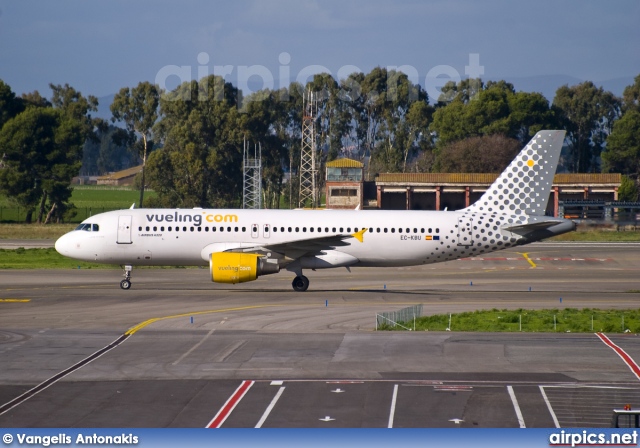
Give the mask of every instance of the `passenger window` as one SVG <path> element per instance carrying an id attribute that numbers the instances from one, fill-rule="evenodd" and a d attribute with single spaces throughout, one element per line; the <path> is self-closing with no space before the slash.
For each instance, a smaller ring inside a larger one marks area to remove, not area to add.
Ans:
<path id="1" fill-rule="evenodd" d="M 231 232 L 231 227 L 227 227 L 227 231 L 230 232 Z"/>
<path id="2" fill-rule="evenodd" d="M 194 227 L 190 227 L 190 231 L 193 232 L 194 231 Z"/>
<path id="3" fill-rule="evenodd" d="M 283 234 L 285 232 L 285 228 L 283 227 L 281 227 L 280 230 Z"/>
<path id="4" fill-rule="evenodd" d="M 322 232 L 322 228 L 320 227 L 318 227 L 317 230 L 318 232 Z"/>
<path id="5" fill-rule="evenodd" d="M 277 232 L 278 230 L 278 229 L 275 225 L 272 230 L 274 231 L 272 232 Z"/>
<path id="6" fill-rule="evenodd" d="M 349 233 L 351 233 L 351 229 L 349 226 L 347 229 L 348 234 Z"/>
<path id="7" fill-rule="evenodd" d="M 165 229 L 163 225 L 160 229 L 162 229 L 160 230 L 164 232 Z"/>
<path id="8" fill-rule="evenodd" d="M 238 232 L 239 230 L 238 226 L 237 228 L 236 226 L 234 229 L 235 232 Z"/>
<path id="9" fill-rule="evenodd" d="M 410 233 L 410 229 L 408 227 L 406 230 L 406 233 Z"/>
<path id="10" fill-rule="evenodd" d="M 154 232 L 158 231 L 157 230 L 157 226 L 154 226 L 153 229 Z"/>
<path id="11" fill-rule="evenodd" d="M 203 231 L 202 230 L 202 229 L 199 225 L 197 228 L 198 233 L 199 232 Z"/>
<path id="12" fill-rule="evenodd" d="M 292 228 L 290 227 L 289 226 L 287 231 L 290 233 L 292 232 Z"/>
<path id="13" fill-rule="evenodd" d="M 140 225 L 138 230 L 141 231 L 142 231 L 142 227 Z M 76 230 L 77 230 L 77 229 L 76 228 Z"/>
<path id="14" fill-rule="evenodd" d="M 369 228 L 369 232 L 372 233 L 374 232 L 374 229 L 373 228 Z"/>
<path id="15" fill-rule="evenodd" d="M 172 226 L 169 226 L 168 229 L 169 232 L 173 231 L 172 230 Z"/>
<path id="16" fill-rule="evenodd" d="M 328 233 L 329 232 L 329 228 L 327 227 L 325 227 L 325 232 Z"/>
<path id="17" fill-rule="evenodd" d="M 311 226 L 309 230 L 311 231 L 309 232 L 314 232 L 314 228 L 312 227 Z"/>
<path id="18" fill-rule="evenodd" d="M 395 233 L 395 228 L 391 228 L 391 233 Z"/>
<path id="19" fill-rule="evenodd" d="M 399 228 L 398 231 L 400 233 L 402 233 L 403 229 L 401 228 Z"/>
<path id="20" fill-rule="evenodd" d="M 421 233 L 425 233 L 425 229 L 423 228 L 419 229 L 421 230 Z"/>
<path id="21" fill-rule="evenodd" d="M 436 233 L 439 233 L 439 228 L 434 229 L 436 230 Z"/>
<path id="22" fill-rule="evenodd" d="M 180 231 L 180 228 L 177 226 L 176 225 L 175 231 L 178 232 Z"/>
<path id="23" fill-rule="evenodd" d="M 332 228 L 332 232 L 335 233 L 336 233 L 336 228 L 334 228 L 336 227 Z"/>
<path id="24" fill-rule="evenodd" d="M 432 228 L 429 228 L 428 231 L 428 233 L 432 233 Z"/>
<path id="25" fill-rule="evenodd" d="M 242 232 L 246 232 L 246 227 L 242 227 Z"/>
<path id="26" fill-rule="evenodd" d="M 387 233 L 388 231 L 388 229 L 386 228 L 384 228 L 384 233 Z"/>
<path id="27" fill-rule="evenodd" d="M 299 227 L 296 227 L 295 230 L 296 233 L 299 232 Z"/>
<path id="28" fill-rule="evenodd" d="M 414 235 L 416 233 L 418 233 L 417 230 L 417 228 L 414 228 L 413 231 Z"/>
<path id="29" fill-rule="evenodd" d="M 151 229 L 150 228 L 149 226 L 146 226 L 146 230 L 147 232 Z"/>
<path id="30" fill-rule="evenodd" d="M 183 231 L 186 232 L 187 231 L 187 227 L 185 226 L 183 226 Z"/>

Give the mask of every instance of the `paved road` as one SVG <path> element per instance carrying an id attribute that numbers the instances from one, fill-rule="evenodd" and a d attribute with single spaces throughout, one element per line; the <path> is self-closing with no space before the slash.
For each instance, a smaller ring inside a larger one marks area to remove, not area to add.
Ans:
<path id="1" fill-rule="evenodd" d="M 640 245 L 540 244 L 526 246 L 526 255 L 508 250 L 487 257 L 414 268 L 336 270 L 308 272 L 312 287 L 304 294 L 292 292 L 288 274 L 269 276 L 247 284 L 231 286 L 211 284 L 204 269 L 135 269 L 132 290 L 121 291 L 117 270 L 66 270 L 0 271 L 0 406 L 73 366 L 72 372 L 13 408 L 0 408 L 0 427 L 202 427 L 210 424 L 225 427 L 501 427 L 608 426 L 612 408 L 631 403 L 640 407 L 640 380 L 616 352 L 594 334 L 479 333 L 437 332 L 375 332 L 375 314 L 422 303 L 427 314 L 491 308 L 605 307 L 615 309 L 637 308 L 639 299 Z M 633 359 L 640 360 L 640 339 L 634 334 L 608 336 Z M 77 363 L 115 342 L 119 343 L 84 366 Z M 218 413 L 228 400 L 239 402 L 231 414 Z"/>

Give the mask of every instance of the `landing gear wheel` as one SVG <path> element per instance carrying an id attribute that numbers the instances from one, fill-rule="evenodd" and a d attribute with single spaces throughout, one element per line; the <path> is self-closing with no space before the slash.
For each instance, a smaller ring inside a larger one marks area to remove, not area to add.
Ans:
<path id="1" fill-rule="evenodd" d="M 131 285 L 131 278 L 132 266 L 130 265 L 125 265 L 124 267 L 123 265 L 124 275 L 124 280 L 121 281 L 120 284 L 121 289 L 127 290 L 130 289 Z"/>
<path id="2" fill-rule="evenodd" d="M 292 284 L 293 289 L 298 292 L 303 292 L 307 290 L 309 286 L 309 280 L 306 276 L 302 275 L 300 276 L 296 276 L 293 281 Z"/>

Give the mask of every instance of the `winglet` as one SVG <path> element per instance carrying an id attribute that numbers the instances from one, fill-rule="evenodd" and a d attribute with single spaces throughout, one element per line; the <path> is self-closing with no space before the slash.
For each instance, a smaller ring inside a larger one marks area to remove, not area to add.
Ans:
<path id="1" fill-rule="evenodd" d="M 363 229 L 351 235 L 351 236 L 355 238 L 362 243 L 363 241 L 363 236 L 364 234 L 367 230 L 367 228 L 363 228 Z"/>

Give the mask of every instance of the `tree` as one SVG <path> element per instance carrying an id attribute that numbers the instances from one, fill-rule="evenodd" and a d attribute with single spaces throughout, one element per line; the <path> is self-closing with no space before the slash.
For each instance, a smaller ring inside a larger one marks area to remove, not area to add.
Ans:
<path id="1" fill-rule="evenodd" d="M 142 144 L 136 147 L 139 155 L 142 160 L 142 168 L 139 207 L 143 207 L 145 183 L 145 169 L 148 155 L 153 148 L 153 128 L 159 116 L 158 111 L 160 98 L 158 87 L 148 82 L 140 82 L 138 86 L 130 89 L 126 87 L 121 89 L 115 96 L 110 108 L 113 116 L 112 122 L 123 122 L 129 135 L 129 143 L 133 145 L 138 136 L 142 139 Z"/>
<path id="2" fill-rule="evenodd" d="M 607 138 L 606 143 L 606 147 L 602 154 L 602 168 L 604 172 L 618 172 L 629 175 L 636 180 L 640 179 L 640 112 L 634 109 L 629 109 L 614 123 L 612 132 Z"/>
<path id="3" fill-rule="evenodd" d="M 588 81 L 571 87 L 566 85 L 559 88 L 554 99 L 553 106 L 557 112 L 560 125 L 566 129 L 569 143 L 569 158 L 568 169 L 573 172 L 590 172 L 599 171 L 598 158 L 602 149 L 607 136 L 611 131 L 612 126 L 620 111 L 620 100 L 611 93 L 595 87 L 593 83 Z"/>
<path id="4" fill-rule="evenodd" d="M 497 173 L 502 172 L 520 150 L 521 146 L 518 140 L 495 134 L 487 136 L 472 137 L 451 143 L 440 149 L 436 161 L 437 171 L 451 173 Z"/>
<path id="5" fill-rule="evenodd" d="M 554 128 L 557 122 L 554 113 L 550 108 L 548 101 L 540 93 L 515 92 L 513 85 L 504 81 L 490 81 L 485 84 L 480 80 L 463 80 L 457 86 L 452 83 L 446 84 L 440 99 L 450 100 L 449 104 L 439 101 L 439 107 L 434 114 L 431 128 L 437 135 L 437 144 L 441 147 L 455 141 L 475 136 L 499 134 L 519 140 L 524 146 L 538 130 Z"/>
<path id="6" fill-rule="evenodd" d="M 626 87 L 623 93 L 622 110 L 624 112 L 633 109 L 640 112 L 640 74 L 634 78 L 634 84 Z"/>
<path id="7" fill-rule="evenodd" d="M 21 112 L 24 108 L 22 101 L 18 98 L 16 98 L 15 94 L 7 84 L 0 80 L 0 130 L 6 122 Z"/>
<path id="8" fill-rule="evenodd" d="M 621 201 L 636 202 L 638 198 L 638 187 L 637 183 L 628 176 L 622 176 L 621 180 L 621 184 L 618 191 L 618 200 Z"/>
<path id="9" fill-rule="evenodd" d="M 41 222 L 47 203 L 50 209 L 48 217 L 55 211 L 58 218 L 63 213 L 71 193 L 70 184 L 72 177 L 78 173 L 81 163 L 81 153 L 84 140 L 81 123 L 66 116 L 62 111 L 51 108 L 30 107 L 6 123 L 0 132 L 0 146 L 5 152 L 4 167 L 0 172 L 0 190 L 4 192 L 19 204 L 27 209 L 27 222 L 31 222 L 33 213 L 39 202 L 38 222 Z"/>
<path id="10" fill-rule="evenodd" d="M 177 207 L 230 207 L 239 205 L 242 192 L 242 154 L 243 130 L 237 106 L 242 99 L 237 89 L 221 77 L 212 75 L 197 81 L 185 82 L 172 91 L 163 96 L 160 101 L 163 117 L 156 125 L 155 133 L 164 140 L 164 146 L 149 157 L 149 183 L 159 194 L 159 205 Z"/>

